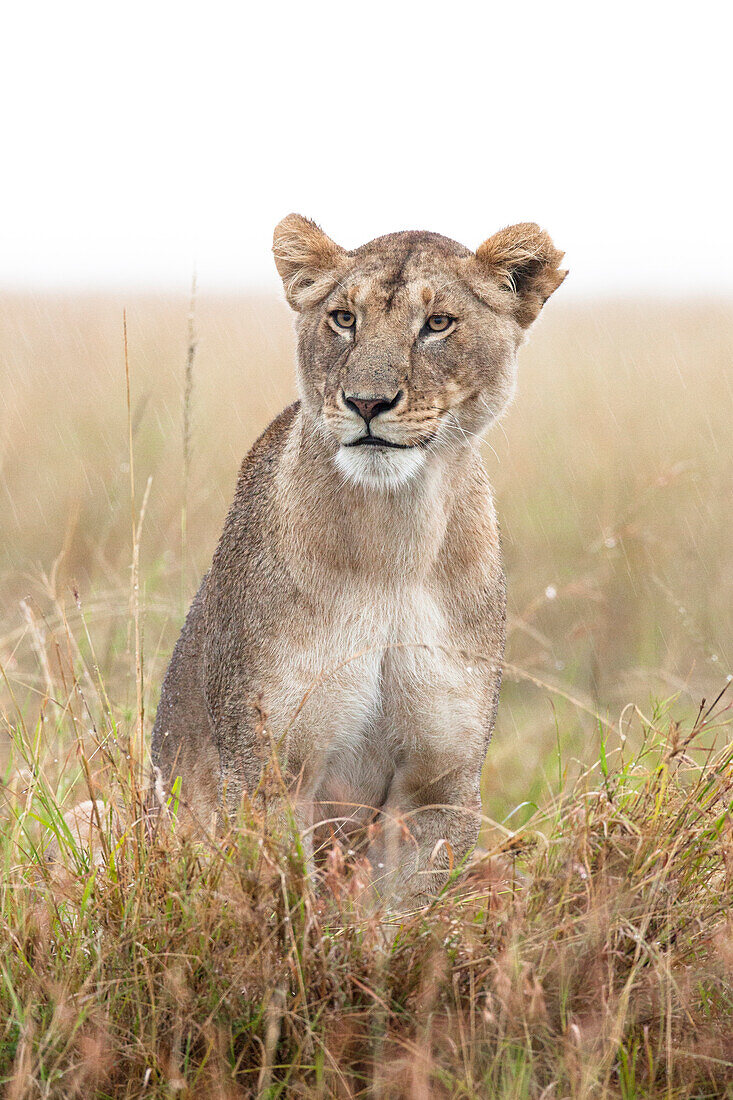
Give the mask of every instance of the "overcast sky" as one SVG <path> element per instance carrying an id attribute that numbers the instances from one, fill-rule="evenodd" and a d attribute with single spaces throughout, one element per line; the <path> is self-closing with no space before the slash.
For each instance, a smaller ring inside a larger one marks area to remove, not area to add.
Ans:
<path id="1" fill-rule="evenodd" d="M 474 247 L 502 225 L 521 220 L 540 221 L 567 252 L 569 293 L 644 291 L 733 293 L 733 234 L 731 212 L 731 37 L 726 5 L 697 2 L 681 18 L 674 3 L 477 2 L 320 4 L 124 1 L 5 4 L 0 31 L 0 92 L 2 99 L 0 286 L 8 287 L 99 287 L 118 285 L 187 289 L 195 262 L 201 291 L 278 286 L 270 252 L 273 225 L 292 209 L 313 217 L 340 243 L 349 248 L 384 232 L 405 228 L 433 228 Z"/>

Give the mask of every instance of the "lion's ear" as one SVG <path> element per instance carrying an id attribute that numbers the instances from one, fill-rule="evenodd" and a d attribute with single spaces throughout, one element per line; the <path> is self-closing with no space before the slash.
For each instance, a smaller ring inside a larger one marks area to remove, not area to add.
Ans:
<path id="1" fill-rule="evenodd" d="M 287 299 L 293 310 L 300 311 L 315 305 L 327 295 L 336 283 L 347 258 L 347 253 L 330 239 L 315 223 L 298 214 L 289 214 L 274 228 L 273 251 L 277 269 L 282 279 Z"/>
<path id="2" fill-rule="evenodd" d="M 526 328 L 535 320 L 547 299 L 560 286 L 568 271 L 558 269 L 564 253 L 556 249 L 548 233 L 534 223 L 521 223 L 501 230 L 485 241 L 477 250 L 475 256 L 483 274 L 488 275 L 504 291 L 512 295 L 513 311 L 519 324 Z"/>

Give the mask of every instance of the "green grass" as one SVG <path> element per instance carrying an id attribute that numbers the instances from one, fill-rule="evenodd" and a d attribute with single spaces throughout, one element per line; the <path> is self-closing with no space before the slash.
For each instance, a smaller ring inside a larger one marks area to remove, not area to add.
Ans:
<path id="1" fill-rule="evenodd" d="M 600 759 L 516 829 L 486 825 L 483 850 L 429 911 L 403 915 L 391 946 L 386 945 L 377 916 L 364 911 L 364 867 L 345 864 L 338 849 L 328 853 L 316 892 L 304 873 L 295 838 L 249 810 L 215 842 L 196 842 L 182 834 L 171 817 L 146 827 L 134 758 L 106 731 L 99 698 L 87 698 L 79 665 L 74 700 L 62 719 L 27 730 L 13 722 L 13 748 L 3 790 L 0 1009 L 0 1077 L 11 1096 L 273 1096 L 620 1097 L 721 1097 L 733 1080 L 733 824 L 733 750 L 726 694 L 681 726 L 671 717 L 675 704 L 626 716 L 624 738 L 607 727 L 599 731 Z M 62 819 L 72 799 L 102 793 L 117 810 L 114 823 L 107 814 L 91 848 Z M 72 707 L 97 729 L 77 740 Z M 51 780 L 57 744 L 75 745 Z M 276 787 L 274 768 L 263 781 Z"/>

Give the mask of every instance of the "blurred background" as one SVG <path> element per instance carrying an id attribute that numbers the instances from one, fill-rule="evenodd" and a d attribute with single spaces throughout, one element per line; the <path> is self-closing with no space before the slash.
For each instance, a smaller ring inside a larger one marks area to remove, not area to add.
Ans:
<path id="1" fill-rule="evenodd" d="M 656 701 L 674 696 L 681 717 L 725 686 L 733 660 L 733 381 L 733 232 L 730 213 L 728 41 L 717 5 L 699 3 L 687 19 L 660 5 L 420 5 L 253 7 L 231 4 L 19 4 L 2 15 L 3 149 L 0 327 L 0 704 L 34 722 L 62 665 L 97 665 L 120 724 L 130 722 L 135 706 L 134 647 L 131 625 L 131 485 L 123 317 L 126 312 L 136 516 L 151 481 L 140 541 L 145 702 L 151 721 L 165 664 L 198 580 L 209 564 L 245 450 L 294 394 L 294 336 L 270 253 L 272 227 L 291 209 L 307 214 L 346 248 L 404 227 L 434 229 L 474 247 L 503 224 L 536 219 L 566 251 L 570 277 L 548 305 L 522 355 L 518 399 L 483 447 L 496 490 L 509 583 L 509 671 L 485 776 L 486 812 L 502 820 L 521 802 L 542 801 L 562 771 L 598 758 L 598 715 L 616 722 L 629 702 L 652 714 Z M 191 367 L 189 458 L 184 462 L 186 363 Z"/>

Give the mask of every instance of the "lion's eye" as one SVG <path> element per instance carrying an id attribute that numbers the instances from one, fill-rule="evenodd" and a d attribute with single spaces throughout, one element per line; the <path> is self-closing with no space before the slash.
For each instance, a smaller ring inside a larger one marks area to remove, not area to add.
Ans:
<path id="1" fill-rule="evenodd" d="M 331 317 L 337 327 L 347 330 L 354 327 L 356 319 L 353 312 L 345 310 L 336 310 L 331 313 Z"/>
<path id="2" fill-rule="evenodd" d="M 454 319 L 448 315 L 439 315 L 431 315 L 427 320 L 427 326 L 430 331 L 438 333 L 440 332 L 444 332 L 451 327 Z"/>

